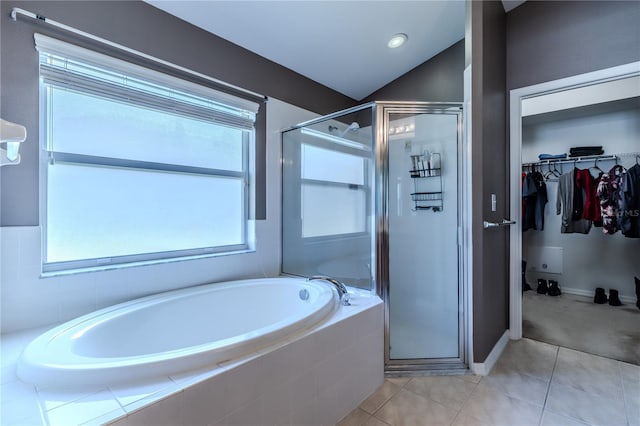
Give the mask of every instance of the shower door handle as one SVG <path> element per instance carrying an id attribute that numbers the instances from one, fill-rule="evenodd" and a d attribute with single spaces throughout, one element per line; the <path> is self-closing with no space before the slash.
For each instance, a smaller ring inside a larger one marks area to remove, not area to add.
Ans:
<path id="1" fill-rule="evenodd" d="M 500 222 L 491 222 L 485 221 L 483 222 L 483 226 L 485 229 L 490 228 L 495 228 L 508 226 L 516 224 L 516 221 L 509 220 L 505 218 Z"/>

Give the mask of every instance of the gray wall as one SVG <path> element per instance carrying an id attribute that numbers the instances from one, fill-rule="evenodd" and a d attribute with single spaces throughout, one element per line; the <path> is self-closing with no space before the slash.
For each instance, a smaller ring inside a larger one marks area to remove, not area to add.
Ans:
<path id="1" fill-rule="evenodd" d="M 17 22 L 10 21 L 9 14 L 12 7 L 19 7 L 93 34 L 241 87 L 267 95 L 318 113 L 324 114 L 352 106 L 355 101 L 277 64 L 200 29 L 140 1 L 1 1 L 0 6 L 0 33 L 2 58 L 0 68 L 1 88 L 0 111 L 2 118 L 25 125 L 28 130 L 28 140 L 21 146 L 22 162 L 19 166 L 2 167 L 0 183 L 0 226 L 20 226 L 39 225 L 38 174 L 38 63 L 32 33 L 39 32 L 120 57 L 119 52 L 106 50 L 101 46 L 81 41 L 41 23 L 22 18 Z M 264 108 L 258 119 L 257 170 L 257 218 L 265 218 Z"/>
<path id="2" fill-rule="evenodd" d="M 518 88 L 640 60 L 640 1 L 529 1 L 509 12 L 507 16 L 507 89 Z"/>
<path id="3" fill-rule="evenodd" d="M 474 186 L 472 195 L 473 259 L 473 343 L 474 362 L 483 363 L 508 326 L 508 228 L 483 230 L 482 220 L 499 221 L 508 215 L 508 174 L 506 128 L 506 76 L 505 51 L 506 41 L 505 26 L 506 16 L 501 2 L 480 2 L 470 1 L 468 5 L 470 24 L 467 41 L 470 45 L 468 60 L 471 64 L 472 140 L 472 177 Z M 491 212 L 490 197 L 492 193 L 497 195 L 497 212 Z"/>
<path id="4" fill-rule="evenodd" d="M 366 97 L 363 101 L 392 101 L 399 100 L 406 101 L 463 102 L 464 44 L 464 40 L 461 40 L 437 55 Z"/>

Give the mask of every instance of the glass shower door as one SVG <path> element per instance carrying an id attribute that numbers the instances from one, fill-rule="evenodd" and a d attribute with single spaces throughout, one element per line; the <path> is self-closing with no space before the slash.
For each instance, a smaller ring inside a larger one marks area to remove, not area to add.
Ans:
<path id="1" fill-rule="evenodd" d="M 458 241 L 459 217 L 458 153 L 460 141 L 461 108 L 437 109 L 413 108 L 403 109 L 390 107 L 386 109 L 386 119 L 388 183 L 387 204 L 388 235 L 387 342 L 387 369 L 395 363 L 404 365 L 438 363 L 464 363 L 463 330 Z"/>

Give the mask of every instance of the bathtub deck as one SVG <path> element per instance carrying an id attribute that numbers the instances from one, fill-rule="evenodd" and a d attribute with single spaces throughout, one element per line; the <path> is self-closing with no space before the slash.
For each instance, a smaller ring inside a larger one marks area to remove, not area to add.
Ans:
<path id="1" fill-rule="evenodd" d="M 277 344 L 232 361 L 220 363 L 208 369 L 166 377 L 135 386 L 106 386 L 83 389 L 55 388 L 40 389 L 20 381 L 15 374 L 15 366 L 21 351 L 27 343 L 50 327 L 3 335 L 1 342 L 2 365 L 0 391 L 2 402 L 1 425 L 86 425 L 111 424 L 119 426 L 146 424 L 256 424 L 334 424 L 353 409 L 383 383 L 383 302 L 375 296 L 360 296 L 354 297 L 353 306 L 340 308 L 329 320 Z"/>

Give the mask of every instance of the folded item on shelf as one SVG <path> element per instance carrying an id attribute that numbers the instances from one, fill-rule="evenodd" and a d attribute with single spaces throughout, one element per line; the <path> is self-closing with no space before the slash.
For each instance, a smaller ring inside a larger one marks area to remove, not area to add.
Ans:
<path id="1" fill-rule="evenodd" d="M 570 148 L 570 157 L 584 156 L 595 155 L 600 155 L 604 153 L 603 146 L 582 146 L 580 147 L 574 147 Z"/>
<path id="2" fill-rule="evenodd" d="M 546 160 L 559 159 L 563 159 L 567 158 L 567 154 L 566 153 L 558 154 L 548 154 L 544 153 L 538 155 L 539 160 Z"/>
<path id="3" fill-rule="evenodd" d="M 589 152 L 601 152 L 604 150 L 601 148 L 590 148 L 588 149 L 572 149 L 570 150 L 570 154 L 582 153 Z"/>
<path id="4" fill-rule="evenodd" d="M 580 146 L 578 147 L 574 147 L 570 148 L 570 153 L 573 153 L 574 151 L 593 150 L 602 150 L 603 148 L 603 146 Z"/>
<path id="5" fill-rule="evenodd" d="M 600 155 L 604 154 L 604 150 L 600 149 L 601 150 L 593 151 L 578 151 L 571 153 L 570 153 L 569 157 L 576 157 L 591 156 Z"/>

